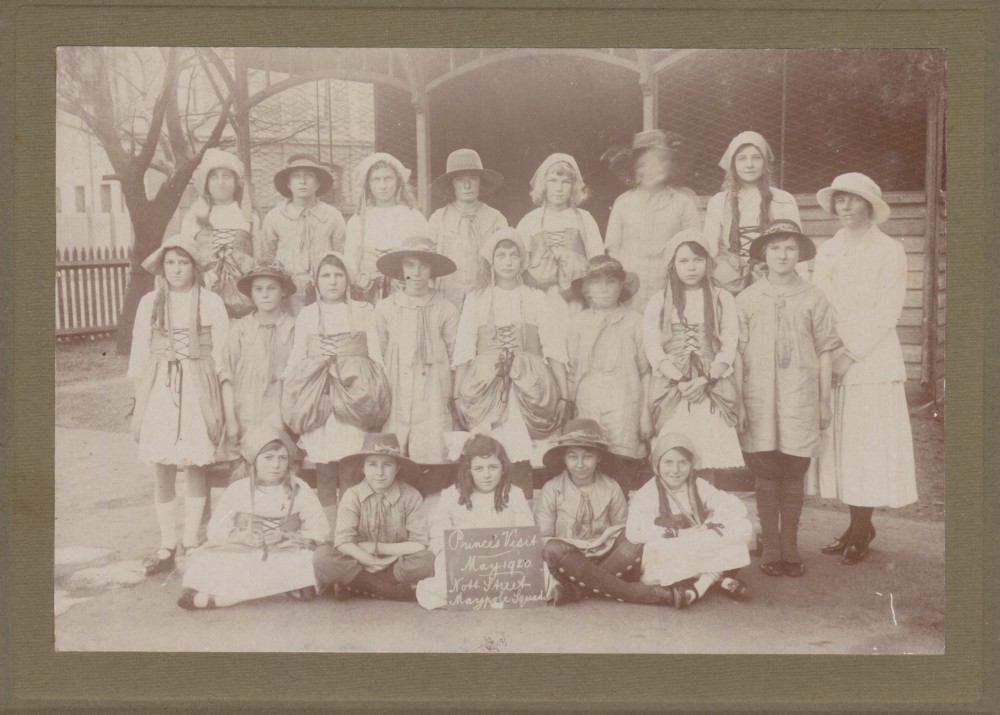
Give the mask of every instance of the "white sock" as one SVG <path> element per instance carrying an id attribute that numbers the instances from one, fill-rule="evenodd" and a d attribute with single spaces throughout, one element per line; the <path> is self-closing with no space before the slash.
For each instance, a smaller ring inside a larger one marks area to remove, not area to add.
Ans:
<path id="1" fill-rule="evenodd" d="M 177 541 L 177 537 L 174 510 L 174 499 L 169 502 L 155 502 L 154 506 L 161 535 L 161 549 L 166 549 L 171 550 L 175 548 Z"/>
<path id="2" fill-rule="evenodd" d="M 183 544 L 187 547 L 198 545 L 198 536 L 201 524 L 201 519 L 205 507 L 206 497 L 185 497 L 184 504 L 185 515 Z"/>
<path id="3" fill-rule="evenodd" d="M 709 588 L 715 583 L 721 579 L 722 575 L 720 572 L 707 572 L 699 575 L 693 586 L 698 595 L 699 598 L 703 597 Z"/>

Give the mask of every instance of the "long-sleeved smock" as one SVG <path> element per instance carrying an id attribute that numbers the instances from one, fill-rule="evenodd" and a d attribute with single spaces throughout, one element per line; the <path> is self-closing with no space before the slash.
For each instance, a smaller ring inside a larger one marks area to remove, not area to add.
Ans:
<path id="1" fill-rule="evenodd" d="M 280 263 L 291 273 L 298 291 L 286 300 L 293 315 L 298 314 L 313 291 L 314 273 L 322 256 L 331 251 L 343 251 L 345 238 L 345 221 L 339 210 L 321 201 L 308 208 L 296 206 L 291 200 L 284 200 L 266 214 L 262 228 L 261 250 L 258 256 L 258 260 L 275 260 Z"/>
<path id="2" fill-rule="evenodd" d="M 739 349 L 743 362 L 743 400 L 749 423 L 747 431 L 740 438 L 745 452 L 780 451 L 785 454 L 802 457 L 814 457 L 820 445 L 820 379 L 819 356 L 840 346 L 835 327 L 832 309 L 821 290 L 799 278 L 789 286 L 775 286 L 766 277 L 742 291 L 736 299 L 739 322 Z"/>
<path id="3" fill-rule="evenodd" d="M 312 564 L 312 552 L 316 545 L 325 541 L 330 531 L 329 523 L 317 497 L 305 482 L 293 476 L 294 498 L 280 485 L 257 488 L 251 495 L 251 479 L 245 478 L 228 485 L 213 510 L 213 516 L 207 528 L 208 541 L 191 556 L 185 570 L 183 585 L 208 594 L 243 600 L 264 597 L 316 585 Z M 279 543 L 268 546 L 265 559 L 263 547 L 252 547 L 229 541 L 230 530 L 249 521 L 250 513 L 262 520 L 265 529 L 279 529 L 287 534 Z"/>
<path id="4" fill-rule="evenodd" d="M 539 290 L 520 285 L 510 290 L 494 286 L 484 291 L 475 291 L 467 295 L 459 323 L 453 360 L 454 367 L 471 363 L 458 390 L 457 405 L 464 415 L 470 431 L 488 433 L 502 443 L 512 461 L 530 460 L 540 467 L 542 455 L 557 427 L 560 392 L 548 362 L 553 361 L 565 364 L 567 357 L 564 336 L 556 325 L 544 294 Z"/>
<path id="5" fill-rule="evenodd" d="M 415 297 L 398 290 L 375 306 L 376 326 L 392 394 L 392 407 L 383 431 L 396 433 L 404 453 L 420 464 L 438 464 L 447 462 L 444 434 L 454 429 L 447 401 L 452 397 L 452 374 L 451 361 L 458 329 L 459 312 L 439 291 L 432 291 L 425 296 Z"/>
<path id="6" fill-rule="evenodd" d="M 577 417 L 596 420 L 613 453 L 630 458 L 640 458 L 646 456 L 646 447 L 640 435 L 640 415 L 648 409 L 643 384 L 643 378 L 651 372 L 644 348 L 642 316 L 621 305 L 608 312 L 598 312 L 590 308 L 579 313 L 572 320 L 567 340 L 569 392 L 575 402 Z"/>
<path id="7" fill-rule="evenodd" d="M 319 301 L 305 307 L 297 316 L 293 346 L 283 377 L 283 416 L 290 427 L 289 403 L 298 382 L 315 372 L 335 370 L 335 385 L 330 385 L 341 398 L 364 412 L 363 416 L 370 417 L 373 412 L 388 414 L 388 404 L 383 404 L 389 392 L 375 321 L 373 306 L 357 301 L 331 303 Z M 359 452 L 363 443 L 364 428 L 333 411 L 318 425 L 301 433 L 300 444 L 314 463 L 334 462 L 347 455 Z M 309 409 L 309 405 L 317 401 L 323 392 L 309 391 L 310 398 L 292 406 L 297 413 Z"/>
<path id="8" fill-rule="evenodd" d="M 435 513 L 431 517 L 430 543 L 429 548 L 435 555 L 434 575 L 419 582 L 416 589 L 416 597 L 419 604 L 428 610 L 447 606 L 447 575 L 444 554 L 444 541 L 445 531 L 455 529 L 527 527 L 534 526 L 533 514 L 522 490 L 513 487 L 508 494 L 508 506 L 499 512 L 495 511 L 494 492 L 484 493 L 473 491 L 470 495 L 471 508 L 459 503 L 460 494 L 457 487 L 452 485 L 442 491 Z"/>
<path id="9" fill-rule="evenodd" d="M 211 464 L 216 460 L 217 446 L 222 442 L 224 427 L 219 378 L 226 375 L 225 352 L 229 323 L 225 305 L 218 295 L 196 286 L 188 291 L 164 290 L 165 314 L 169 314 L 170 333 L 153 327 L 153 313 L 158 291 L 147 293 L 138 304 L 133 329 L 133 339 L 127 375 L 136 381 L 135 435 L 139 444 L 139 461 L 182 466 Z"/>
<path id="10" fill-rule="evenodd" d="M 700 478 L 695 480 L 694 487 L 705 510 L 703 523 L 692 528 L 669 529 L 655 523 L 660 515 L 660 493 L 657 485 L 658 477 L 653 477 L 634 494 L 630 503 L 625 532 L 626 537 L 630 542 L 644 545 L 641 582 L 666 586 L 702 573 L 720 572 L 745 566 L 750 562 L 747 544 L 752 532 L 746 508 L 738 497 L 718 489 Z M 689 499 L 684 508 L 693 512 Z"/>
<path id="11" fill-rule="evenodd" d="M 901 381 L 906 379 L 905 366 L 896 327 L 902 312 L 906 291 L 907 262 L 905 252 L 900 242 L 888 236 L 875 226 L 871 226 L 863 236 L 853 236 L 844 228 L 818 248 L 812 282 L 825 293 L 834 310 L 837 331 L 848 354 L 856 361 L 838 381 L 843 385 Z"/>
<path id="12" fill-rule="evenodd" d="M 290 355 L 294 341 L 295 318 L 282 309 L 273 322 L 262 323 L 260 314 L 256 312 L 231 322 L 226 356 L 228 371 L 232 378 L 236 413 L 241 433 L 246 434 L 254 425 L 264 424 L 283 429 L 281 413 L 281 398 L 282 376 Z"/>
<path id="13" fill-rule="evenodd" d="M 651 297 L 665 288 L 667 267 L 671 257 L 663 254 L 668 241 L 681 230 L 701 227 L 697 206 L 689 196 L 668 186 L 658 191 L 652 192 L 636 188 L 621 194 L 614 202 L 609 219 L 605 242 L 607 254 L 619 259 L 626 271 L 637 273 L 640 286 L 628 305 L 638 312 L 642 312 Z"/>
<path id="14" fill-rule="evenodd" d="M 455 201 L 434 211 L 427 223 L 430 235 L 436 242 L 438 252 L 454 261 L 457 268 L 453 274 L 435 279 L 436 288 L 460 311 L 466 295 L 476 287 L 480 271 L 485 263 L 478 253 L 484 242 L 496 231 L 509 225 L 502 213 L 482 202 L 478 203 L 473 211 L 464 212 Z"/>
<path id="15" fill-rule="evenodd" d="M 344 250 L 345 258 L 356 277 L 351 286 L 363 292 L 370 292 L 374 289 L 379 295 L 372 295 L 372 303 L 377 302 L 383 292 L 388 292 L 388 287 L 383 287 L 383 282 L 388 280 L 377 270 L 376 261 L 384 254 L 398 247 L 409 237 L 415 235 L 429 235 L 428 222 L 420 212 L 405 205 L 397 205 L 390 207 L 366 206 L 363 211 L 352 216 L 348 222 Z"/>
<path id="16" fill-rule="evenodd" d="M 739 188 L 737 198 L 740 221 L 738 251 L 729 245 L 732 222 L 732 193 L 727 191 L 717 193 L 709 200 L 706 209 L 703 233 L 706 245 L 716 262 L 716 280 L 733 294 L 739 293 L 746 285 L 747 273 L 750 269 L 749 246 L 761 233 L 761 193 L 757 186 Z M 800 212 L 793 195 L 781 189 L 770 187 L 771 201 L 769 209 L 769 220 L 790 220 L 801 226 Z M 796 267 L 797 273 L 804 278 L 809 278 L 808 262 L 801 262 Z M 766 266 L 759 263 L 755 281 L 766 274 Z"/>
<path id="17" fill-rule="evenodd" d="M 564 471 L 544 484 L 533 506 L 535 522 L 543 538 L 557 538 L 584 549 L 587 557 L 596 557 L 608 552 L 613 546 L 617 533 L 614 528 L 625 524 L 629 508 L 623 492 L 617 482 L 598 471 L 593 483 L 587 487 L 581 488 L 575 485 L 567 472 Z M 590 509 L 585 509 L 584 500 L 589 501 Z"/>

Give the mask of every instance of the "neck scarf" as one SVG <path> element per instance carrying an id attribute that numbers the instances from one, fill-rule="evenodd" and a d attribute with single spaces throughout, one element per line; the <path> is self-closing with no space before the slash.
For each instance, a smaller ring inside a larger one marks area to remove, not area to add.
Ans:
<path id="1" fill-rule="evenodd" d="M 578 490 L 580 494 L 580 502 L 574 522 L 572 532 L 574 539 L 589 539 L 593 538 L 593 529 L 594 513 L 590 498 L 588 493 L 582 490 Z"/>

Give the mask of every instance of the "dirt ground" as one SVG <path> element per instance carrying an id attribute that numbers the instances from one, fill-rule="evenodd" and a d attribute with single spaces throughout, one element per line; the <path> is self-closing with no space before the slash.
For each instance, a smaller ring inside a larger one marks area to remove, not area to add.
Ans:
<path id="1" fill-rule="evenodd" d="M 165 651 L 284 651 L 748 653 L 944 653 L 944 421 L 930 412 L 912 416 L 918 473 L 919 503 L 901 510 L 879 510 L 874 519 L 879 530 L 868 561 L 854 567 L 840 566 L 838 558 L 820 555 L 819 548 L 842 530 L 847 510 L 836 501 L 808 498 L 800 529 L 800 544 L 808 571 L 804 579 L 770 578 L 759 572 L 757 558 L 741 573 L 751 588 L 751 600 L 738 604 L 714 592 L 687 611 L 589 600 L 563 609 L 550 606 L 519 611 L 427 612 L 415 604 L 363 600 L 298 602 L 284 596 L 193 614 L 176 607 L 181 575 L 178 571 L 161 578 L 143 579 L 139 561 L 159 543 L 151 505 L 151 469 L 135 462 L 135 445 L 126 429 L 132 387 L 124 377 L 128 359 L 115 355 L 112 341 L 105 340 L 59 344 L 56 357 L 56 411 L 55 636 L 58 650 Z"/>

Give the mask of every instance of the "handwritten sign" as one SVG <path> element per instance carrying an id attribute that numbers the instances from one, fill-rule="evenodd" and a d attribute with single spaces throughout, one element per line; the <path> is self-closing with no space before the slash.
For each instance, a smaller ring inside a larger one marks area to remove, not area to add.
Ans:
<path id="1" fill-rule="evenodd" d="M 446 530 L 444 542 L 445 566 L 447 581 L 447 608 L 451 610 L 477 610 L 532 607 L 544 605 L 546 600 L 543 571 L 542 541 L 537 527 L 510 527 L 506 528 L 482 528 Z"/>

